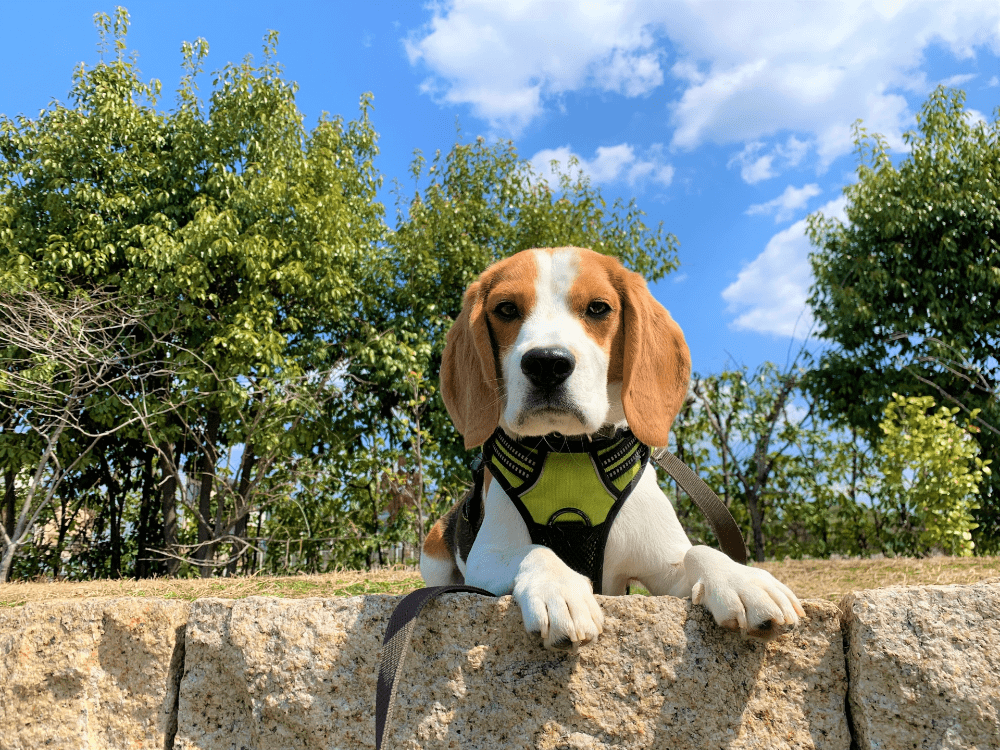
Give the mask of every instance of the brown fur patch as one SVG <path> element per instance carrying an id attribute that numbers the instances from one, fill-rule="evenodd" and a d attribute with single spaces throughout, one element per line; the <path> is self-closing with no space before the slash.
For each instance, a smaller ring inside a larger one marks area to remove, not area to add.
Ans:
<path id="1" fill-rule="evenodd" d="M 497 359 L 516 339 L 522 320 L 534 305 L 534 280 L 536 273 L 534 255 L 529 252 L 522 252 L 489 266 L 466 291 L 461 312 L 449 332 L 441 366 L 441 393 L 447 409 L 468 450 L 486 441 L 499 422 L 502 393 Z M 505 301 L 514 304 L 521 314 L 517 320 L 504 320 L 496 311 Z M 494 354 L 494 342 L 499 350 Z M 496 340 L 491 340 L 491 329 Z"/>
<path id="2" fill-rule="evenodd" d="M 486 270 L 480 278 L 483 288 L 484 301 L 483 306 L 495 336 L 501 360 L 508 349 L 514 345 L 524 320 L 529 316 L 535 305 L 535 281 L 537 270 L 534 254 L 531 250 L 517 254 L 495 264 Z M 497 313 L 497 309 L 505 303 L 513 303 L 517 308 L 520 317 L 509 321 Z"/>
<path id="3" fill-rule="evenodd" d="M 651 446 L 666 446 L 671 425 L 683 405 L 688 389 L 691 369 L 690 354 L 681 329 L 649 291 L 645 281 L 640 275 L 622 268 L 619 275 L 619 289 L 624 309 L 622 320 L 622 401 L 629 426 L 640 441 Z"/>
<path id="4" fill-rule="evenodd" d="M 424 539 L 423 552 L 429 556 L 444 561 L 453 559 L 445 538 L 445 530 L 447 525 L 446 517 L 438 520 L 433 526 Z"/>
<path id="5" fill-rule="evenodd" d="M 614 362 L 616 340 L 620 339 L 622 304 L 619 293 L 612 281 L 617 261 L 592 251 L 580 249 L 578 253 L 579 259 L 579 272 L 570 291 L 570 309 L 579 317 L 586 332 L 603 350 L 609 358 L 609 383 L 621 379 L 621 346 L 618 342 L 618 363 Z M 587 314 L 588 307 L 595 302 L 603 302 L 612 309 L 603 318 L 596 318 Z"/>

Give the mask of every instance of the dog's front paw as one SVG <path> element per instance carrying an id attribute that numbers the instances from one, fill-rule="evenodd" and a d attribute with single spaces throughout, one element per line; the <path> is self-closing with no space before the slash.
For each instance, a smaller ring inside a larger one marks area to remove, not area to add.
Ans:
<path id="1" fill-rule="evenodd" d="M 603 614 L 593 594 L 590 580 L 571 569 L 547 548 L 537 548 L 527 555 L 522 562 L 514 586 L 513 595 L 520 607 L 525 627 L 529 633 L 540 633 L 546 649 L 569 650 L 594 640 L 603 630 Z"/>
<path id="2" fill-rule="evenodd" d="M 768 640 L 779 635 L 784 626 L 794 627 L 805 613 L 795 594 L 787 587 L 766 571 L 737 564 L 728 559 L 707 558 L 703 555 L 695 555 L 694 565 L 685 558 L 685 564 L 689 571 L 696 574 L 696 580 L 692 588 L 692 601 L 696 604 L 703 604 L 712 614 L 717 624 L 727 629 L 738 630 L 752 637 Z"/>

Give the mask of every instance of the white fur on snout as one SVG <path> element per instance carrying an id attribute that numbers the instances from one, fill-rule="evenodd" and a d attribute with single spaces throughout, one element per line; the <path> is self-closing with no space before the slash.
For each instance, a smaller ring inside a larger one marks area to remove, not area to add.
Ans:
<path id="1" fill-rule="evenodd" d="M 570 292 L 579 272 L 579 258 L 576 250 L 568 249 L 554 252 L 536 251 L 535 303 L 521 327 L 515 343 L 502 359 L 503 376 L 507 395 L 506 407 L 501 417 L 501 425 L 508 433 L 518 436 L 540 435 L 555 432 L 571 435 L 596 432 L 605 423 L 609 408 L 607 385 L 608 357 L 600 346 L 587 333 L 578 314 L 569 307 Z M 563 404 L 553 404 L 553 410 L 537 403 L 536 388 L 521 371 L 521 358 L 532 349 L 561 346 L 571 352 L 575 360 L 574 370 L 558 391 Z"/>
<path id="2" fill-rule="evenodd" d="M 525 628 L 529 632 L 540 632 L 545 648 L 562 649 L 583 645 L 597 638 L 603 631 L 603 614 L 593 594 L 590 580 L 567 567 L 549 548 L 537 546 L 522 559 L 514 585 L 513 595 L 521 610 Z"/>

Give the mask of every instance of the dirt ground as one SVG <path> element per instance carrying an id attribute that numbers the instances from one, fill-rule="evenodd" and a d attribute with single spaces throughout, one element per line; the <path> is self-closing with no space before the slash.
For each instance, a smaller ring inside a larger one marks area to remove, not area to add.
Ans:
<path id="1" fill-rule="evenodd" d="M 408 592 L 423 585 L 417 569 L 401 568 L 377 571 L 341 571 L 327 574 L 284 577 L 263 576 L 202 579 L 103 580 L 84 582 L 19 582 L 0 585 L 0 607 L 20 606 L 29 601 L 82 598 L 115 597 L 154 597 L 189 600 L 205 597 L 236 598 L 259 595 L 292 598 L 347 596 L 363 594 L 399 594 Z M 853 590 L 912 585 L 970 583 L 1000 576 L 1000 557 L 957 558 L 953 557 L 933 557 L 921 559 L 900 558 L 888 559 L 792 560 L 755 564 L 769 571 L 788 585 L 801 599 L 816 598 L 838 601 L 845 594 Z"/>

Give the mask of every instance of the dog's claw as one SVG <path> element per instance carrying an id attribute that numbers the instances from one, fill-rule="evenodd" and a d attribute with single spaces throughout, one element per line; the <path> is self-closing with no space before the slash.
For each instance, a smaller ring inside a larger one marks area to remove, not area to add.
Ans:
<path id="1" fill-rule="evenodd" d="M 773 620 L 768 620 L 747 631 L 748 636 L 761 640 L 768 641 L 780 634 L 780 630 L 777 623 Z"/>

